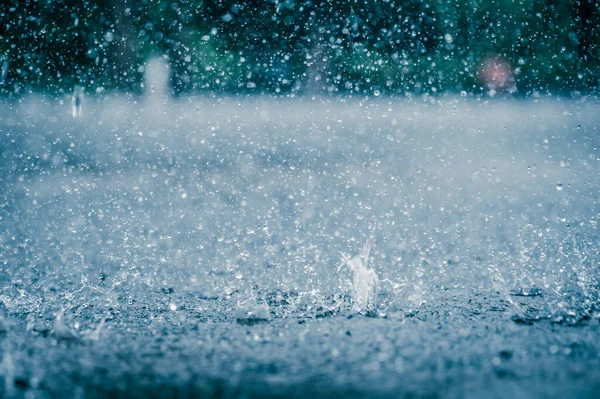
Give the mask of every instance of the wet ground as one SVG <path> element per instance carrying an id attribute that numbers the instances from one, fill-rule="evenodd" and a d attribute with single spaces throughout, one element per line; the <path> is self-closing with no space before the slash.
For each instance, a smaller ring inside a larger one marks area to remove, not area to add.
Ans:
<path id="1" fill-rule="evenodd" d="M 510 397 L 596 397 L 600 389 L 600 248 L 598 244 L 600 132 L 599 103 L 588 100 L 489 101 L 459 98 L 406 100 L 262 99 L 258 98 L 182 99 L 163 104 L 130 99 L 86 100 L 81 118 L 72 118 L 70 99 L 29 98 L 20 103 L 3 104 L 0 114 L 0 315 L 0 389 L 4 397 Z M 376 305 L 360 313 L 353 311 L 353 281 L 341 264 L 342 254 L 356 255 L 370 238 L 374 244 L 370 264 L 379 279 Z"/>

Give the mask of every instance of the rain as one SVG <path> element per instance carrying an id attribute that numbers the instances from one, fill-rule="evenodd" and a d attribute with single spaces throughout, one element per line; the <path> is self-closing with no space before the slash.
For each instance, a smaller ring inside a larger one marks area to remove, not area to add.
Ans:
<path id="1" fill-rule="evenodd" d="M 276 0 L 240 2 L 219 0 L 6 1 L 0 4 L 0 398 L 281 398 L 526 397 L 595 398 L 600 390 L 600 10 L 598 0 L 540 2 L 531 0 L 351 1 Z"/>

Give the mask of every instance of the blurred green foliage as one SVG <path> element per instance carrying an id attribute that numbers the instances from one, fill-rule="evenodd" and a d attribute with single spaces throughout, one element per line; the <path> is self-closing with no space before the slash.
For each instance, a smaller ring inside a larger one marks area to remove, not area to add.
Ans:
<path id="1" fill-rule="evenodd" d="M 436 1 L 358 0 L 339 1 L 257 0 L 239 2 L 226 0 L 106 0 L 102 1 L 30 0 L 11 0 L 0 3 L 0 91 L 7 96 L 37 91 L 59 94 L 81 84 L 89 92 L 123 91 L 133 93 L 143 93 L 144 63 L 153 56 L 163 56 L 171 66 L 171 85 L 175 94 L 193 94 L 201 91 L 299 93 L 401 93 L 484 92 L 491 87 L 482 69 L 486 59 L 500 60 L 508 66 L 513 84 L 494 88 L 526 95 L 536 92 L 597 92 L 600 80 L 600 0 L 440 0 Z"/>

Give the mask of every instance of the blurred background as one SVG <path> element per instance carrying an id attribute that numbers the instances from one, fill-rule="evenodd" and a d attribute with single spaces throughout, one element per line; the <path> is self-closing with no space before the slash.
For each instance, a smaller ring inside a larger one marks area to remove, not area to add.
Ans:
<path id="1" fill-rule="evenodd" d="M 169 89 L 175 95 L 191 95 L 203 92 L 299 94 L 331 93 L 367 95 L 421 93 L 508 93 L 517 95 L 597 93 L 600 81 L 600 0 L 446 0 L 442 1 L 354 0 L 255 0 L 242 2 L 214 0 L 110 0 L 98 1 L 4 0 L 0 5 L 0 92 L 4 96 L 20 96 L 29 92 L 72 93 L 74 86 L 81 85 L 88 93 L 124 92 L 142 94 L 149 61 L 159 59 L 168 67 Z"/>

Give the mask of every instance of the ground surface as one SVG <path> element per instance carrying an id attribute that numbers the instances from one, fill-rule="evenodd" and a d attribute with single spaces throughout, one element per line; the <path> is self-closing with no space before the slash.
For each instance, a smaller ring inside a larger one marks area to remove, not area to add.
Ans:
<path id="1" fill-rule="evenodd" d="M 82 118 L 72 119 L 70 102 L 31 97 L 20 103 L 3 104 L 0 113 L 0 392 L 2 397 L 341 397 L 597 397 L 600 391 L 600 252 L 598 223 L 600 218 L 600 103 L 582 100 L 488 101 L 461 98 L 405 100 L 185 99 L 165 104 L 119 99 L 85 101 Z M 380 278 L 376 307 L 363 315 L 352 311 L 353 288 L 347 267 L 340 267 L 341 253 L 356 255 L 370 238 L 374 243 L 370 264 Z M 248 317 L 254 311 L 268 321 Z"/>

